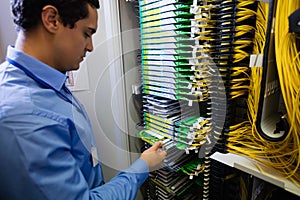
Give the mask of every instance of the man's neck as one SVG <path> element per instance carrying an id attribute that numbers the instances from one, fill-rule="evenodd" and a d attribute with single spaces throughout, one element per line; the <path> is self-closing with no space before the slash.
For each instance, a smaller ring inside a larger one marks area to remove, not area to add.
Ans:
<path id="1" fill-rule="evenodd" d="M 49 44 L 49 38 L 45 38 L 48 37 L 44 35 L 37 32 L 29 32 L 19 31 L 18 34 L 15 44 L 15 48 L 19 51 L 21 51 L 35 58 L 48 65 L 53 67 L 54 65 L 52 62 L 53 60 L 51 56 L 51 47 Z"/>

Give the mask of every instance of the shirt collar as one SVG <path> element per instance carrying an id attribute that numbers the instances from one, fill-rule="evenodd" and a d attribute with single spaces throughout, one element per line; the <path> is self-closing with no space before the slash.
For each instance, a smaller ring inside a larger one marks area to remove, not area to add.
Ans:
<path id="1" fill-rule="evenodd" d="M 33 77 L 32 78 L 36 80 L 34 81 L 40 82 L 44 82 L 48 85 L 55 89 L 55 90 L 60 91 L 65 83 L 67 76 L 61 72 L 30 56 L 22 52 L 17 50 L 13 47 L 9 46 L 7 50 L 7 58 L 8 58 L 15 61 L 25 69 L 31 73 Z"/>

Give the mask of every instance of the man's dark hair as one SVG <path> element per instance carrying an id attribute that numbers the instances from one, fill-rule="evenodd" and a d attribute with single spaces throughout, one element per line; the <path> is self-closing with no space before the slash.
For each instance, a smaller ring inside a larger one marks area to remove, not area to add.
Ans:
<path id="1" fill-rule="evenodd" d="M 41 14 L 43 7 L 47 5 L 51 5 L 55 6 L 58 10 L 60 17 L 60 19 L 65 26 L 69 26 L 70 28 L 74 28 L 75 23 L 79 20 L 88 17 L 88 9 L 87 5 L 89 4 L 95 8 L 99 9 L 100 5 L 99 4 L 99 0 L 11 0 L 11 8 L 13 16 L 13 20 L 16 25 L 17 31 L 21 30 L 28 31 L 36 27 L 41 21 Z"/>

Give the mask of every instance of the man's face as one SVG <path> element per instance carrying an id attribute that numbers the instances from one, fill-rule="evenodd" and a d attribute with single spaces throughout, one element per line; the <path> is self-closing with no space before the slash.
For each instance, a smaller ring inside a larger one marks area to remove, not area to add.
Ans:
<path id="1" fill-rule="evenodd" d="M 73 70 L 78 70 L 80 62 L 82 62 L 87 52 L 91 52 L 93 49 L 92 39 L 92 35 L 96 32 L 97 28 L 97 21 L 98 19 L 97 10 L 88 4 L 88 9 L 89 13 L 87 18 L 79 20 L 75 24 L 75 28 L 71 29 L 67 26 L 62 28 L 56 38 L 56 45 L 54 55 L 55 53 L 56 66 L 58 70 L 63 72 Z"/>

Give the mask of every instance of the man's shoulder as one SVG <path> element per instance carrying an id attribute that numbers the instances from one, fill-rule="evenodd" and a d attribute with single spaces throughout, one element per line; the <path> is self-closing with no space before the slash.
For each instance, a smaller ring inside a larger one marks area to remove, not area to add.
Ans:
<path id="1" fill-rule="evenodd" d="M 7 65 L 5 63 L 1 65 L 2 67 L 2 73 L 0 70 L 0 119 L 13 116 L 20 116 L 37 115 L 41 117 L 50 119 L 64 123 L 67 119 L 72 117 L 72 105 L 67 102 L 59 96 L 57 92 L 51 88 L 47 88 L 42 84 L 28 76 L 21 70 L 13 66 Z"/>
<path id="2" fill-rule="evenodd" d="M 37 83 L 31 80 L 26 77 L 22 80 L 17 77 L 15 77 L 10 80 L 0 80 L 0 100 L 0 118 L 17 115 L 31 115 L 39 113 L 43 116 L 48 116 L 49 118 L 52 116 L 58 116 L 62 114 L 54 111 L 56 111 L 55 107 L 60 106 L 59 103 L 60 99 L 57 95 L 56 92 L 51 89 L 43 88 Z"/>
<path id="3" fill-rule="evenodd" d="M 0 105 L 0 114 L 4 115 L 3 114 L 4 111 L 7 114 L 13 111 L 18 112 L 24 109 L 29 106 L 30 106 L 30 97 L 28 93 L 28 89 L 25 85 L 24 82 L 26 82 L 26 77 L 22 77 L 18 75 L 16 75 L 17 73 L 15 69 L 11 68 L 7 65 L 6 66 L 3 62 L 0 66 L 0 100 L 1 98 Z"/>

